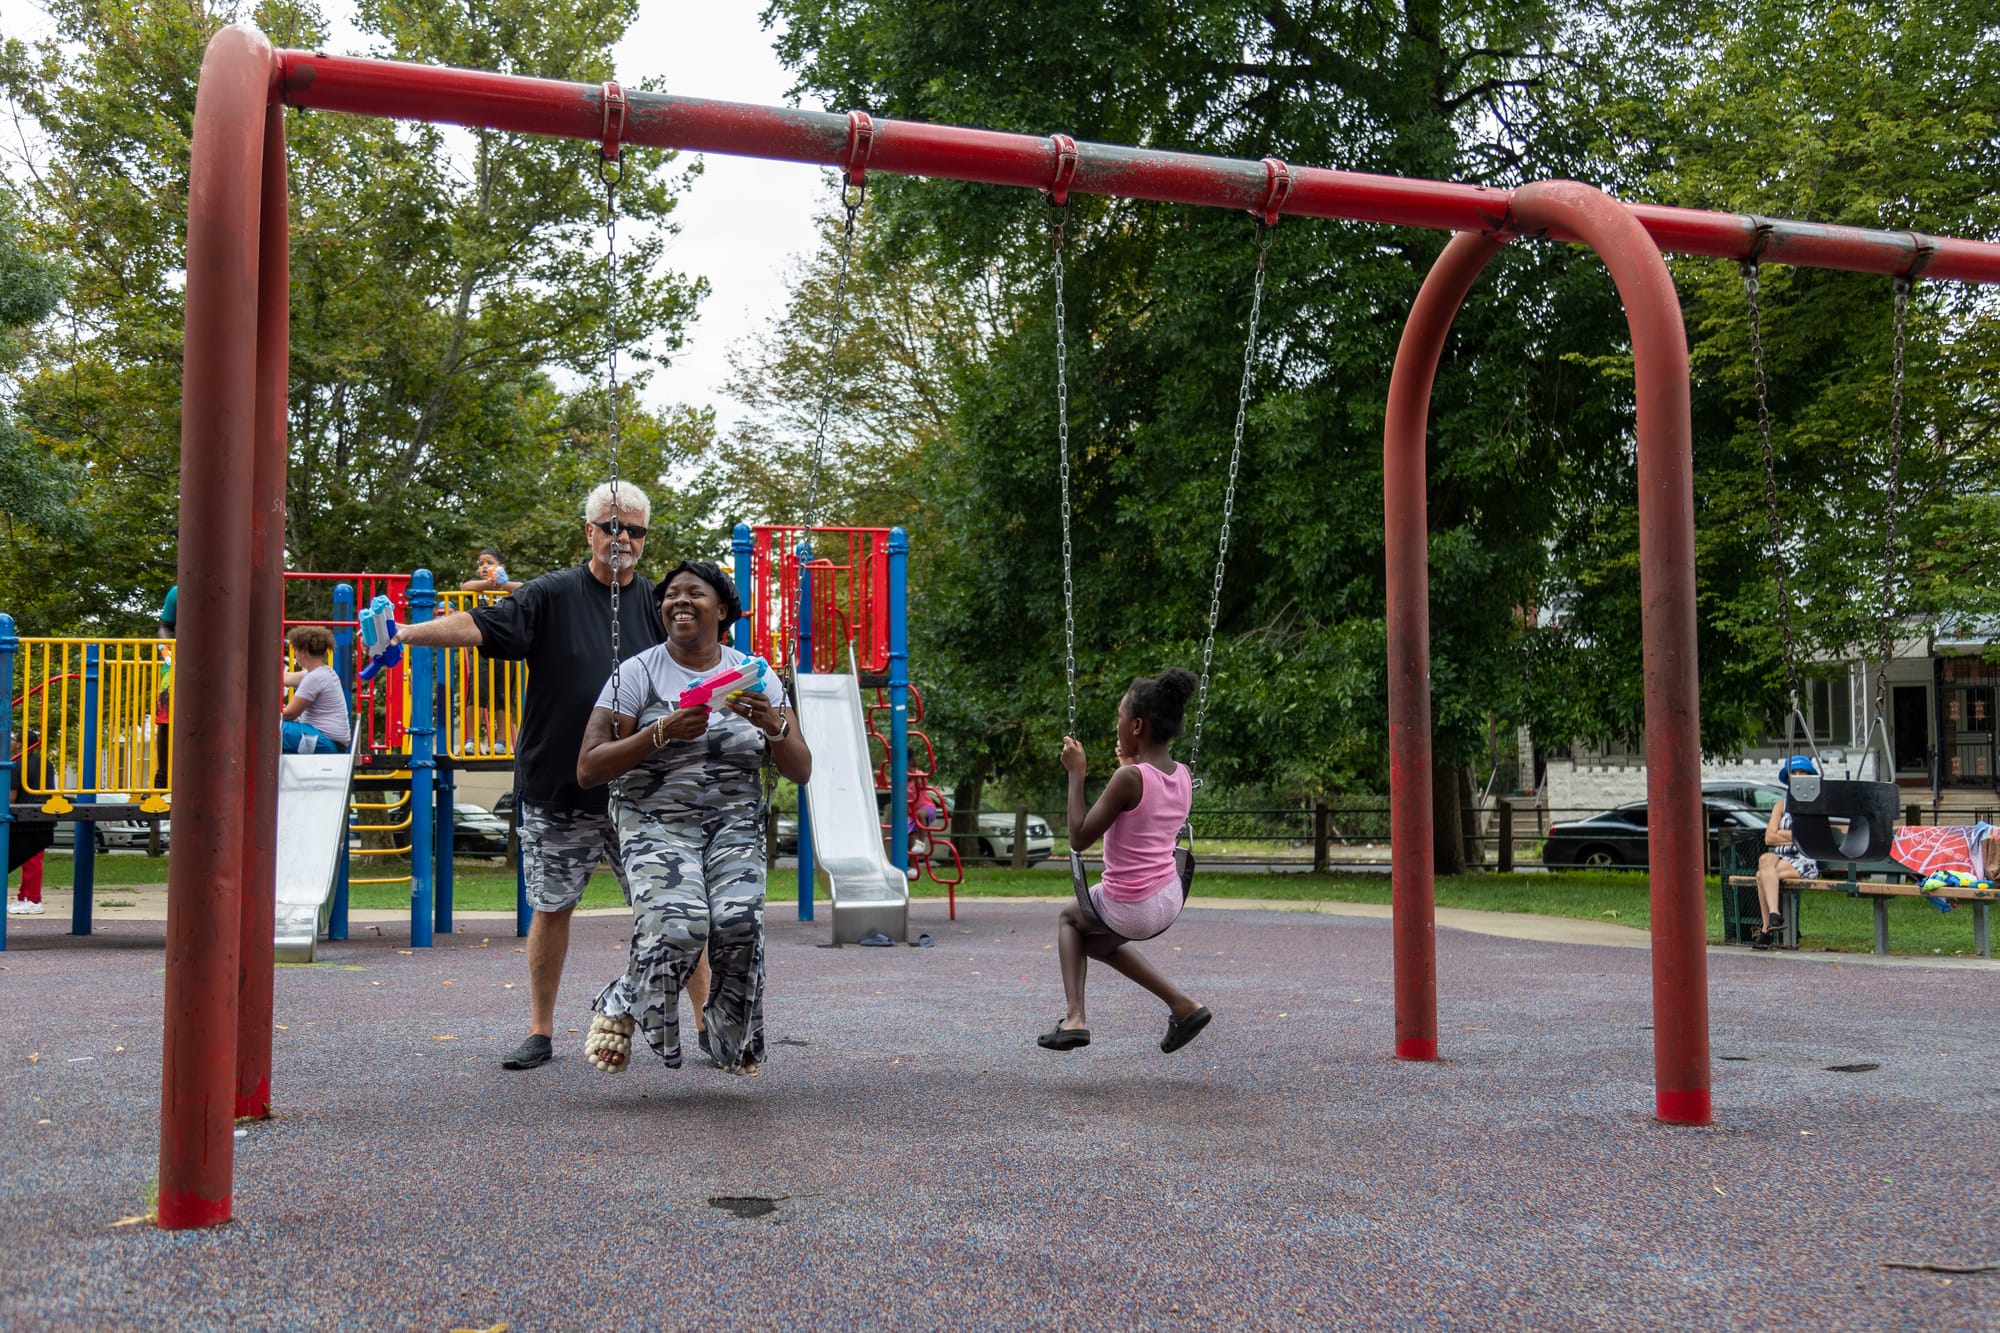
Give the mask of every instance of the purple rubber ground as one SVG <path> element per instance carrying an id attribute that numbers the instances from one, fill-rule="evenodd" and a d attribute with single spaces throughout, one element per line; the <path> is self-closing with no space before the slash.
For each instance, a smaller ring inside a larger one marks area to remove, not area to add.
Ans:
<path id="1" fill-rule="evenodd" d="M 1108 971 L 1093 972 L 1090 1048 L 1056 1056 L 1032 1043 L 1062 1010 L 1050 907 L 977 900 L 949 924 L 939 903 L 913 909 L 935 949 L 818 949 L 827 932 L 772 910 L 768 1018 L 773 1060 L 755 1081 L 704 1067 L 667 1071 L 642 1047 L 628 1073 L 598 1074 L 580 1054 L 587 1002 L 624 959 L 618 918 L 577 921 L 552 1066 L 510 1074 L 497 1061 L 525 1033 L 526 962 L 512 933 L 461 932 L 418 954 L 393 935 L 322 947 L 322 964 L 279 971 L 274 1081 L 278 1117 L 237 1139 L 234 1223 L 201 1233 L 109 1224 L 140 1211 L 156 1169 L 162 926 L 123 921 L 89 942 L 64 940 L 62 921 L 15 921 L 0 977 L 12 1028 L 0 1053 L 0 1327 L 15 1329 L 885 1328 L 889 1327 L 1990 1329 L 2000 1325 L 2000 1272 L 1953 1275 L 1884 1267 L 1885 1259 L 1966 1265 L 1999 1261 L 2000 974 L 1739 954 L 1711 958 L 1716 1126 L 1669 1129 L 1653 1122 L 1648 957 L 1642 950 L 1520 942 L 1440 930 L 1441 1063 L 1393 1061 L 1388 922 L 1247 910 L 1202 910 L 1146 949 L 1218 1016 L 1193 1046 L 1162 1056 L 1163 1007 Z M 720 1198 L 776 1200 L 764 1216 L 738 1217 Z"/>

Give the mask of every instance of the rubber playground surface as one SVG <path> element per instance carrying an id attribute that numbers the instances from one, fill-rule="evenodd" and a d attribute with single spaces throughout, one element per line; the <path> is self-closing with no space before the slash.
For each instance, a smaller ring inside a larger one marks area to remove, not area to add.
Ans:
<path id="1" fill-rule="evenodd" d="M 1990 1329 L 2000 1325 L 2000 1271 L 1941 1273 L 1999 1263 L 2000 975 L 1991 965 L 1951 967 L 1710 951 L 1716 1125 L 1696 1130 L 1654 1123 L 1646 950 L 1439 930 L 1442 1062 L 1421 1066 L 1392 1060 L 1389 923 L 1379 918 L 1228 907 L 1191 912 L 1149 951 L 1218 1017 L 1192 1046 L 1163 1057 L 1159 1004 L 1103 970 L 1093 974 L 1090 1048 L 1057 1056 L 1032 1044 L 1061 1011 L 1050 905 L 989 900 L 912 908 L 933 949 L 819 949 L 827 931 L 771 909 L 767 1070 L 753 1081 L 695 1065 L 668 1071 L 642 1049 L 626 1074 L 598 1074 L 580 1056 L 588 999 L 623 963 L 621 917 L 578 917 L 558 1020 L 558 1061 L 537 1071 L 503 1072 L 497 1063 L 526 1030 L 526 965 L 508 921 L 473 921 L 419 954 L 392 923 L 278 975 L 274 1121 L 246 1126 L 236 1145 L 235 1222 L 174 1235 L 137 1223 L 156 1164 L 163 951 L 159 921 L 108 921 L 91 941 L 67 941 L 62 919 L 16 920 L 0 979 L 11 1023 L 0 1053 L 0 1327 L 22 1329 L 1152 1328 L 1607 1328 Z"/>

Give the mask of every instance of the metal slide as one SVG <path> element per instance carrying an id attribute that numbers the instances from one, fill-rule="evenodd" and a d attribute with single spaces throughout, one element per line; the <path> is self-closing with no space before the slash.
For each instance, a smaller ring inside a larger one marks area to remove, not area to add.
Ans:
<path id="1" fill-rule="evenodd" d="M 309 963 L 315 960 L 317 941 L 329 903 L 349 820 L 349 803 L 354 754 L 347 753 L 280 756 L 277 819 L 277 863 L 274 956 L 278 962 Z"/>
<path id="2" fill-rule="evenodd" d="M 908 885 L 903 873 L 889 859 L 881 831 L 857 677 L 840 673 L 801 673 L 793 677 L 799 724 L 812 754 L 812 778 L 805 786 L 813 854 L 818 867 L 827 874 L 832 891 L 833 944 L 853 944 L 870 931 L 881 930 L 900 943 L 908 934 Z"/>

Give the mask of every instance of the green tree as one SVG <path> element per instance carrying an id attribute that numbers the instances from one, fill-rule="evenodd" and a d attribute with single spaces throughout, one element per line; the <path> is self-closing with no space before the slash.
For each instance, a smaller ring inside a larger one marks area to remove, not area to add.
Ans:
<path id="1" fill-rule="evenodd" d="M 1053 5 L 974 15 L 939 4 L 830 4 L 792 0 L 772 5 L 804 88 L 834 105 L 863 105 L 890 115 L 1185 150 L 1507 184 L 1564 173 L 1578 155 L 1550 76 L 1589 15 L 1546 4 L 1348 8 L 1321 3 Z M 1213 779 L 1296 795 L 1385 782 L 1380 470 L 1382 402 L 1403 316 L 1443 238 L 1384 228 L 1286 222 L 1276 242 L 1228 572 L 1204 765 Z M 1256 240 L 1250 221 L 1207 211 L 1080 199 L 1072 210 L 1067 274 L 1082 729 L 1103 757 L 1114 702 L 1131 674 L 1199 662 Z M 918 646 L 950 668 L 938 711 L 954 755 L 972 771 L 1046 783 L 1064 721 L 1052 338 L 1041 211 L 1016 193 L 943 182 L 881 184 L 881 244 L 977 268 L 1002 263 L 1009 315 L 989 358 L 965 375 L 953 435 L 932 471 L 940 564 L 924 588 Z M 1534 605 L 1558 492 L 1519 485 L 1617 437 L 1629 412 L 1616 384 L 1578 359 L 1617 345 L 1616 300 L 1594 260 L 1567 250 L 1519 246 L 1502 256 L 1461 318 L 1435 397 L 1431 496 L 1436 711 L 1442 815 L 1456 816 L 1457 769 L 1484 749 L 1489 715 L 1514 709 L 1523 655 L 1519 608 Z"/>
<path id="2" fill-rule="evenodd" d="M 1843 3 L 1827 6 L 1768 0 L 1746 6 L 1629 3 L 1613 13 L 1627 50 L 1595 104 L 1607 173 L 1627 197 L 1822 222 L 1977 237 L 2000 236 L 2000 203 L 1990 185 L 2000 171 L 2000 46 L 1991 5 Z M 1765 265 L 1759 274 L 1780 518 L 1801 658 L 1876 656 L 1888 504 L 1892 284 L 1890 279 Z M 1704 739 L 1711 750 L 1730 751 L 1782 727 L 1786 692 L 1743 282 L 1734 264 L 1683 258 L 1673 261 L 1692 341 L 1701 585 Z M 2000 324 L 1988 293 L 1928 282 L 1917 289 L 1909 325 L 1893 612 L 1908 635 L 1999 610 L 1989 561 L 1995 541 L 1995 380 Z M 1540 708 L 1556 734 L 1629 739 L 1639 729 L 1638 677 L 1601 670 L 1602 659 L 1636 652 L 1639 602 L 1625 459 L 1596 483 L 1580 474 L 1556 546 L 1559 558 L 1551 593 L 1563 619 L 1543 643 Z"/>
<path id="3" fill-rule="evenodd" d="M 485 541 L 510 546 L 517 569 L 563 563 L 582 554 L 574 503 L 605 467 L 603 370 L 612 284 L 603 267 L 603 195 L 590 145 L 295 111 L 287 121 L 291 155 L 293 323 L 287 545 L 292 568 L 395 570 L 430 564 L 449 582 Z M 0 93 L 40 128 L 47 148 L 27 185 L 33 232 L 45 245 L 80 235 L 109 241 L 76 250 L 73 310 L 83 334 L 72 354 L 45 361 L 21 393 L 21 408 L 57 455 L 89 470 L 79 501 L 87 542 L 31 533 L 0 555 L 0 600 L 45 632 L 84 626 L 139 627 L 174 576 L 179 433 L 178 392 L 188 139 L 199 60 L 210 34 L 245 11 L 56 0 L 56 37 L 33 50 L 12 42 L 0 67 Z M 631 151 L 618 192 L 617 334 L 626 354 L 624 474 L 652 488 L 663 528 L 705 525 L 706 494 L 676 495 L 659 480 L 706 445 L 711 426 L 704 413 L 645 414 L 635 404 L 647 359 L 672 352 L 703 285 L 663 269 L 673 198 L 685 181 L 658 152 Z M 601 0 L 468 0 L 454 4 L 367 3 L 357 13 L 385 56 L 579 80 L 605 78 L 628 8 Z M 273 0 L 246 12 L 281 46 L 316 47 L 324 24 L 310 5 Z"/>
<path id="4" fill-rule="evenodd" d="M 11 196 L 0 192 L 0 373 L 13 378 L 29 360 L 33 329 L 60 304 L 64 288 L 62 268 L 25 245 L 21 220 Z M 0 512 L 11 525 L 17 522 L 45 529 L 61 529 L 67 521 L 66 504 L 77 482 L 72 472 L 56 463 L 0 402 Z"/>

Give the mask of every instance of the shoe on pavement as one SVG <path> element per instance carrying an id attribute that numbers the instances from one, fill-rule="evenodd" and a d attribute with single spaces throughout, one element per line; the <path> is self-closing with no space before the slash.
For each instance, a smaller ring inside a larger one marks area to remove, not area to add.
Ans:
<path id="1" fill-rule="evenodd" d="M 554 1054 L 551 1037 L 532 1033 L 507 1057 L 502 1061 L 502 1067 L 511 1070 L 522 1070 L 536 1068 L 553 1060 Z"/>
<path id="2" fill-rule="evenodd" d="M 45 907 L 43 903 L 38 901 L 33 902 L 20 900 L 9 902 L 6 913 L 10 916 L 29 916 L 45 914 Z"/>

